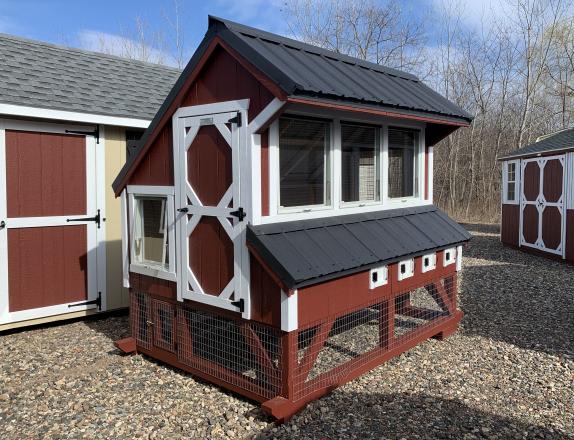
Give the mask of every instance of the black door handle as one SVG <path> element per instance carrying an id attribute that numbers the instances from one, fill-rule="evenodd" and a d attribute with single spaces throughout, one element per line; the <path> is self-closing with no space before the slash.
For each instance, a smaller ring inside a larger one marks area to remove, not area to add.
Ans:
<path id="1" fill-rule="evenodd" d="M 0 229 L 4 229 L 6 226 L 6 225 L 5 221 L 0 221 Z"/>

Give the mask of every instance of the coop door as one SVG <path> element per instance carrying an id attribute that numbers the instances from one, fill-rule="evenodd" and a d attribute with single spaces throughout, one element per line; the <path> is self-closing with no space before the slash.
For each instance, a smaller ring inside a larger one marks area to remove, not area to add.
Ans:
<path id="1" fill-rule="evenodd" d="M 242 256 L 245 237 L 246 213 L 242 204 L 240 186 L 240 149 L 242 142 L 241 111 L 226 111 L 179 118 L 175 121 L 178 139 L 176 166 L 179 172 L 176 199 L 179 247 L 180 277 L 179 294 L 181 299 L 188 299 L 233 311 L 245 313 L 246 300 L 242 290 Z"/>
<path id="2" fill-rule="evenodd" d="M 521 209 L 520 224 L 520 245 L 559 255 L 564 256 L 564 171 L 565 155 L 522 160 L 522 169 Z"/>

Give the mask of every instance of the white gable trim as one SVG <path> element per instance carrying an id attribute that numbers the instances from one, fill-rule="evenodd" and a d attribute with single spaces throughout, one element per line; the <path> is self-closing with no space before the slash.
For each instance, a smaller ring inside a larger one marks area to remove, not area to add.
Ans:
<path id="1" fill-rule="evenodd" d="M 24 106 L 10 104 L 0 103 L 0 115 L 18 116 L 22 117 L 37 118 L 94 124 L 98 124 L 114 126 L 140 128 L 147 128 L 151 121 L 149 120 L 112 116 L 67 111 Z"/>

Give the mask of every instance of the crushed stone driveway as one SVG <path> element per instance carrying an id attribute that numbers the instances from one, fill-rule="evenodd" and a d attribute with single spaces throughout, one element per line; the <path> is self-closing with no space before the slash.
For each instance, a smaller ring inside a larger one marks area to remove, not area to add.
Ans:
<path id="1" fill-rule="evenodd" d="M 420 439 L 451 438 L 574 438 L 574 267 L 502 247 L 495 226 L 467 225 L 474 237 L 465 252 L 460 305 L 465 313 L 461 330 L 444 342 L 430 340 L 311 404 L 288 423 L 278 427 L 253 403 L 191 376 L 141 356 L 122 356 L 113 346 L 112 341 L 129 335 L 127 316 L 115 316 L 36 328 L 0 336 L 0 439 L 117 438 L 277 438 L 281 439 L 394 438 Z"/>

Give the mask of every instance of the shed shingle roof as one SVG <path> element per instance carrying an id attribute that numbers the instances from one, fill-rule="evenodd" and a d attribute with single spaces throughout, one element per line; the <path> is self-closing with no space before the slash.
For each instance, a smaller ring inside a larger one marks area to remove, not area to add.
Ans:
<path id="1" fill-rule="evenodd" d="M 399 260 L 407 256 L 420 255 L 431 250 L 447 248 L 469 240 L 471 235 L 461 226 L 433 205 L 428 206 L 332 217 L 324 219 L 307 220 L 256 226 L 248 225 L 247 241 L 270 266 L 277 275 L 289 288 L 303 287 Z"/>
<path id="2" fill-rule="evenodd" d="M 174 68 L 122 58 L 110 55 L 63 47 L 4 34 L 0 35 L 0 103 L 101 115 L 151 120 L 168 94 L 181 72 Z"/>
<path id="3" fill-rule="evenodd" d="M 572 129 L 564 130 L 544 137 L 537 142 L 530 144 L 500 158 L 500 160 L 504 160 L 535 155 L 540 154 L 554 152 L 559 152 L 563 150 L 574 149 L 574 128 Z"/>

